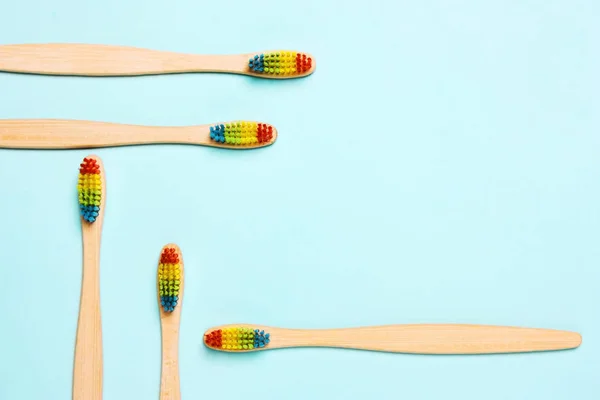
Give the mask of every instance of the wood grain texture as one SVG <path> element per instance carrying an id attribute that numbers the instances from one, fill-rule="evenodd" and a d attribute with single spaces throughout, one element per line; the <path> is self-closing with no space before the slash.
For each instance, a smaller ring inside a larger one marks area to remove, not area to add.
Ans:
<path id="1" fill-rule="evenodd" d="M 181 274 L 180 281 L 180 290 L 178 303 L 173 312 L 169 313 L 165 312 L 161 306 L 158 281 L 157 275 L 157 297 L 161 323 L 162 343 L 162 362 L 161 373 L 160 400 L 181 400 L 178 360 L 179 336 L 179 331 L 184 288 L 184 262 L 180 248 L 175 244 L 170 243 L 164 246 L 160 253 L 166 248 L 175 248 L 180 260 L 180 270 Z"/>
<path id="2" fill-rule="evenodd" d="M 278 132 L 273 126 L 273 138 L 268 142 L 251 145 L 235 145 L 216 143 L 210 139 L 210 127 L 224 122 L 193 126 L 148 126 L 77 120 L 43 119 L 0 119 L 0 148 L 29 149 L 61 149 L 94 148 L 150 144 L 181 144 L 198 145 L 239 150 L 260 148 L 271 145 L 277 140 Z"/>
<path id="3" fill-rule="evenodd" d="M 311 55 L 304 53 L 313 59 L 312 68 L 305 73 L 287 76 L 275 76 L 251 72 L 248 67 L 249 58 L 266 51 L 234 55 L 210 55 L 188 54 L 131 47 L 94 44 L 72 44 L 49 43 L 45 44 L 22 44 L 0 45 L 0 71 L 23 73 L 52 75 L 89 76 L 131 76 L 182 73 L 196 73 L 203 72 L 240 74 L 269 79 L 290 79 L 308 76 L 314 72 L 316 63 Z"/>
<path id="4" fill-rule="evenodd" d="M 96 160 L 100 167 L 102 189 L 101 204 L 99 214 L 95 222 L 89 223 L 82 218 L 83 262 L 83 273 L 78 324 L 76 338 L 73 380 L 73 400 L 102 400 L 103 374 L 101 313 L 100 309 L 100 253 L 101 237 L 106 199 L 106 178 L 104 168 L 101 159 L 93 155 L 87 156 Z"/>
<path id="5" fill-rule="evenodd" d="M 279 348 L 302 347 L 327 347 L 401 353 L 428 354 L 484 354 L 529 352 L 572 349 L 581 345 L 581 335 L 573 332 L 545 329 L 480 325 L 441 324 L 391 325 L 353 328 L 312 330 L 288 329 L 245 324 L 226 325 L 209 329 L 206 333 L 226 327 L 244 327 L 263 330 L 270 333 L 270 344 L 263 348 L 246 351 L 260 351 Z M 230 352 L 244 352 L 235 350 Z"/>

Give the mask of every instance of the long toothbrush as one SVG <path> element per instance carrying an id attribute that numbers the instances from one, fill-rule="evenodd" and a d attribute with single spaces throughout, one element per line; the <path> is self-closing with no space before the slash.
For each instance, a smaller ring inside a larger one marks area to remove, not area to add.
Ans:
<path id="1" fill-rule="evenodd" d="M 400 353 L 429 354 L 483 354 L 529 352 L 570 349 L 578 347 L 581 343 L 581 335 L 573 332 L 545 329 L 498 326 L 449 324 L 393 325 L 338 329 L 288 329 L 245 324 L 219 326 L 207 330 L 204 336 L 205 345 L 214 350 L 230 352 L 246 352 L 295 347 L 330 347 Z"/>
<path id="2" fill-rule="evenodd" d="M 80 166 L 80 172 L 77 186 L 82 228 L 83 252 L 83 274 L 76 341 L 73 380 L 73 400 L 102 400 L 103 367 L 102 354 L 102 337 L 100 303 L 100 291 L 99 278 L 101 237 L 106 197 L 106 180 L 102 161 L 98 156 L 90 155 L 84 159 Z"/>
<path id="3" fill-rule="evenodd" d="M 77 120 L 43 119 L 0 119 L 0 148 L 37 149 L 56 149 L 95 148 L 150 144 L 183 144 L 198 145 L 231 149 L 250 149 L 268 146 L 276 141 L 278 133 L 272 125 L 253 121 L 237 121 L 191 126 L 148 126 Z"/>
<path id="4" fill-rule="evenodd" d="M 0 45 L 0 71 L 50 75 L 93 76 L 126 76 L 207 72 L 240 74 L 263 78 L 284 79 L 303 77 L 312 74 L 315 69 L 315 60 L 310 54 L 287 50 L 280 50 L 230 55 L 212 55 L 190 54 L 156 50 L 125 46 L 90 44 L 48 43 L 44 44 L 20 44 Z"/>
<path id="5" fill-rule="evenodd" d="M 161 252 L 158 268 L 157 280 L 159 311 L 160 315 L 162 336 L 162 358 L 160 400 L 177 400 L 181 399 L 180 390 L 178 360 L 178 348 L 182 298 L 183 294 L 184 268 L 182 255 L 178 246 L 174 244 L 165 245 Z"/>

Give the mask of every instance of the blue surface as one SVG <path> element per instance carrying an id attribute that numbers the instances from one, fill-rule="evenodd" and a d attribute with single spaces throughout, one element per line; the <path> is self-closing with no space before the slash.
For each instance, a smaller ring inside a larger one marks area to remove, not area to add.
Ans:
<path id="1" fill-rule="evenodd" d="M 342 6 L 331 0 L 226 2 L 109 0 L 86 5 L 74 0 L 4 2 L 0 16 L 0 43 L 69 42 L 118 44 L 197 53 L 235 53 L 283 48 L 312 52 L 318 71 L 308 79 L 277 81 L 209 74 L 99 79 L 0 74 L 0 118 L 69 118 L 155 125 L 188 125 L 236 119 L 260 120 L 274 124 L 281 134 L 274 147 L 244 152 L 185 146 L 150 146 L 93 150 L 105 161 L 108 192 L 102 251 L 101 288 L 104 346 L 104 399 L 157 399 L 160 374 L 160 338 L 156 285 L 156 264 L 162 244 L 177 242 L 183 250 L 186 275 L 180 346 L 181 387 L 183 399 L 529 399 L 595 399 L 599 398 L 600 332 L 599 305 L 600 223 L 599 3 L 594 1 L 481 1 L 371 2 Z M 79 161 L 90 151 L 0 151 L 0 246 L 4 260 L 0 265 L 2 316 L 0 335 L 0 399 L 70 399 L 81 273 L 81 237 L 75 186 Z M 574 351 L 517 355 L 436 357 L 322 349 L 294 349 L 233 356 L 204 349 L 201 336 L 208 326 L 237 322 L 308 328 L 344 327 L 393 323 L 456 322 L 556 328 L 582 332 L 584 345 Z"/>

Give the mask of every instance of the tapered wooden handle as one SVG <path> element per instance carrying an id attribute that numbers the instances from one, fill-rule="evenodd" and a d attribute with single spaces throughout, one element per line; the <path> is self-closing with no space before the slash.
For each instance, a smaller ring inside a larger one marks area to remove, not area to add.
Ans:
<path id="1" fill-rule="evenodd" d="M 242 73 L 247 72 L 247 55 L 205 55 L 187 54 L 146 49 L 133 47 L 90 44 L 24 44 L 0 45 L 0 71 L 53 75 L 108 76 L 128 76 L 193 72 L 219 72 Z"/>
<path id="2" fill-rule="evenodd" d="M 100 304 L 99 268 L 100 252 L 100 238 L 102 221 L 98 220 L 93 224 L 82 223 L 83 235 L 83 274 L 75 351 L 73 378 L 73 400 L 102 400 L 103 364 L 101 319 Z"/>
<path id="3" fill-rule="evenodd" d="M 245 352 L 294 347 L 328 347 L 404 353 L 427 354 L 482 354 L 528 352 L 570 349 L 578 347 L 581 343 L 581 335 L 574 332 L 545 329 L 482 325 L 437 324 L 393 325 L 338 329 L 321 329 L 315 330 L 289 329 L 247 324 L 236 324 L 214 327 L 206 331 L 204 338 L 205 345 L 216 350 L 230 352 Z M 239 343 L 239 337 L 234 332 L 243 332 L 238 329 L 246 329 L 260 333 L 254 343 Z M 242 345 L 250 347 L 238 347 Z"/>
<path id="4" fill-rule="evenodd" d="M 65 120 L 33 119 L 31 120 L 0 120 L 0 147 L 7 148 L 52 149 L 83 148 L 93 148 L 132 145 L 154 143 L 185 143 L 210 145 L 209 129 L 195 126 L 187 127 L 165 127 L 143 126 L 91 121 Z"/>
<path id="5" fill-rule="evenodd" d="M 102 400 L 103 371 L 101 317 L 99 302 L 99 290 L 95 288 L 89 287 L 84 289 L 81 297 L 75 354 L 73 380 L 73 400 Z"/>
<path id="6" fill-rule="evenodd" d="M 178 360 L 178 332 L 179 328 L 178 324 L 168 324 L 163 324 L 162 333 L 163 337 L 161 377 L 160 394 L 160 400 L 181 400 Z"/>
<path id="7" fill-rule="evenodd" d="M 273 330 L 270 347 L 292 347 L 296 346 L 335 347 L 380 351 L 407 353 L 432 354 L 481 354 L 527 352 L 569 349 L 579 347 L 582 337 L 577 333 L 557 330 L 495 326 L 439 324 L 424 325 L 396 325 L 343 329 L 321 330 Z"/>

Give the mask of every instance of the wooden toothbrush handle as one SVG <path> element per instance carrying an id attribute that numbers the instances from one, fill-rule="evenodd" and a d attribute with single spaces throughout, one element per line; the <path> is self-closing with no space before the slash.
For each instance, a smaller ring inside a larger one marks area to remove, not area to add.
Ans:
<path id="1" fill-rule="evenodd" d="M 243 73 L 247 65 L 247 55 L 196 55 L 146 49 L 132 47 L 90 44 L 26 44 L 0 45 L 0 71 L 53 75 L 104 76 L 128 76 L 175 73 L 192 72 L 222 72 Z"/>
<path id="2" fill-rule="evenodd" d="M 181 400 L 178 360 L 178 322 L 176 323 L 163 323 L 162 328 L 162 362 L 161 373 L 160 400 Z"/>
<path id="3" fill-rule="evenodd" d="M 332 347 L 404 353 L 431 354 L 481 354 L 527 352 L 569 349 L 577 347 L 581 344 L 581 337 L 578 333 L 545 329 L 476 325 L 432 324 L 420 325 L 396 325 L 324 330 L 296 330 L 265 328 L 266 331 L 272 330 L 270 347 Z"/>
<path id="4" fill-rule="evenodd" d="M 211 145 L 208 126 L 163 127 L 132 125 L 102 122 L 70 120 L 36 119 L 18 120 L 0 119 L 0 148 L 45 149 L 94 148 L 156 143 L 182 143 Z"/>
<path id="5" fill-rule="evenodd" d="M 91 224 L 83 224 L 83 275 L 81 292 L 79 316 L 77 329 L 73 378 L 73 400 L 102 400 L 103 365 L 102 354 L 102 337 L 100 303 L 99 268 L 101 220 Z"/>

